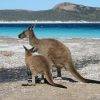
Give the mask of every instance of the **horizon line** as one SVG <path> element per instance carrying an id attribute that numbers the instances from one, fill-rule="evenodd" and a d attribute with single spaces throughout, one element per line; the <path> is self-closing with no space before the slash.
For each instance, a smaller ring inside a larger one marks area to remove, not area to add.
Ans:
<path id="1" fill-rule="evenodd" d="M 0 10 L 16 10 L 29 11 L 41 11 L 50 10 L 54 8 L 55 6 L 60 4 L 67 3 L 77 5 L 88 7 L 96 8 L 100 8 L 99 6 L 94 6 L 90 5 L 92 6 L 89 5 L 81 4 L 69 2 L 61 2 L 63 3 L 59 3 L 55 5 L 54 6 L 54 7 L 46 9 L 35 10 L 31 9 L 23 8 L 0 8 Z"/>

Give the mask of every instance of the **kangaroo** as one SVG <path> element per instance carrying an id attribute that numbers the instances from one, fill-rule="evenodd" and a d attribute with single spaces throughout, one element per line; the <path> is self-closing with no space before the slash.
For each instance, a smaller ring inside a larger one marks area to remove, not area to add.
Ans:
<path id="1" fill-rule="evenodd" d="M 68 47 L 67 47 L 62 43 L 59 41 L 55 39 L 39 39 L 36 37 L 34 32 L 33 29 L 34 26 L 30 26 L 29 28 L 28 26 L 28 29 L 24 31 L 20 34 L 17 36 L 21 39 L 25 38 L 29 38 L 29 44 L 32 46 L 36 46 L 34 47 L 38 48 L 38 52 L 47 58 L 47 59 L 51 65 L 50 66 L 54 65 L 57 69 L 57 76 L 60 77 L 61 77 L 61 68 L 65 68 L 66 71 L 70 71 L 73 76 L 82 82 L 87 83 L 98 83 L 99 85 L 100 81 L 92 80 L 83 78 L 78 72 L 76 69 L 72 60 L 71 53 Z"/>
<path id="2" fill-rule="evenodd" d="M 28 49 L 24 46 L 25 52 L 25 61 L 27 68 L 28 66 L 31 71 L 32 75 L 34 75 L 34 76 L 38 74 L 41 74 L 45 76 L 47 81 L 48 81 L 50 85 L 57 87 L 64 88 L 68 88 L 64 86 L 63 85 L 57 84 L 53 82 L 53 78 L 51 73 L 50 70 L 50 65 L 48 61 L 44 56 L 40 55 L 32 55 L 32 52 L 33 54 L 36 50 L 36 48 L 32 47 L 34 48 Z"/>

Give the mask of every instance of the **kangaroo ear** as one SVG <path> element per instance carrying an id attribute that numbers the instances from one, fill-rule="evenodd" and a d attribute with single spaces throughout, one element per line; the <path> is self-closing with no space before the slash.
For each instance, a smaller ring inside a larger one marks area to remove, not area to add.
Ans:
<path id="1" fill-rule="evenodd" d="M 32 47 L 29 51 L 33 52 L 33 51 L 35 47 Z"/>
<path id="2" fill-rule="evenodd" d="M 29 25 L 28 30 L 32 30 L 31 25 L 30 27 Z"/>
<path id="3" fill-rule="evenodd" d="M 30 25 L 28 28 L 28 30 L 33 30 L 31 29 L 35 28 L 35 25 Z"/>
<path id="4" fill-rule="evenodd" d="M 29 50 L 32 52 L 37 52 L 38 49 L 35 47 L 34 47 Z"/>
<path id="5" fill-rule="evenodd" d="M 39 49 L 35 47 L 33 50 L 33 52 L 37 52 L 38 50 Z"/>
<path id="6" fill-rule="evenodd" d="M 23 45 L 23 48 L 27 51 L 29 50 Z"/>

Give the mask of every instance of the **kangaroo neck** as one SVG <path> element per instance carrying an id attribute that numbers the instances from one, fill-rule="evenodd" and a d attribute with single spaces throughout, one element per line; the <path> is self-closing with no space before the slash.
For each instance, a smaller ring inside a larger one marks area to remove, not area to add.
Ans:
<path id="1" fill-rule="evenodd" d="M 37 45 L 39 41 L 36 37 L 34 33 L 32 31 L 31 34 L 29 36 L 29 44 L 32 46 Z"/>

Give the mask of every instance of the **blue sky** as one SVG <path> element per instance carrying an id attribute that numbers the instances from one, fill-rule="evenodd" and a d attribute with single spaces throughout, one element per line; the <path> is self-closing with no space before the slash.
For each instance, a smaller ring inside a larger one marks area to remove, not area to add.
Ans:
<path id="1" fill-rule="evenodd" d="M 0 0 L 0 9 L 22 9 L 33 10 L 37 11 L 35 10 L 44 10 L 49 9 L 53 7 L 57 4 L 61 3 L 62 2 L 69 2 L 79 4 L 91 6 L 96 7 L 100 7 L 100 0 Z"/>

